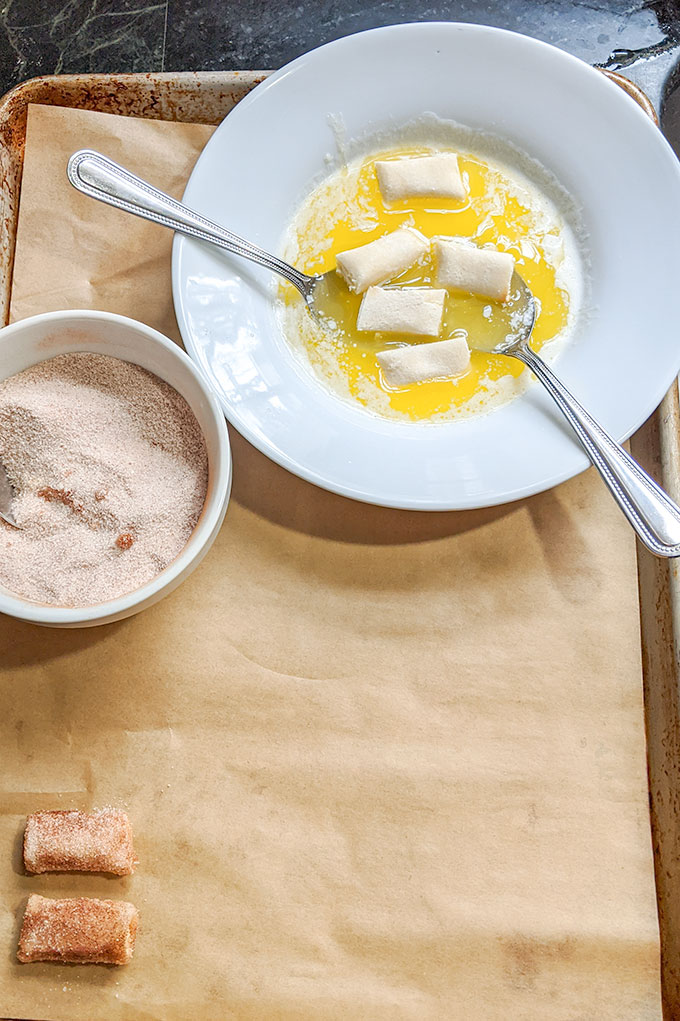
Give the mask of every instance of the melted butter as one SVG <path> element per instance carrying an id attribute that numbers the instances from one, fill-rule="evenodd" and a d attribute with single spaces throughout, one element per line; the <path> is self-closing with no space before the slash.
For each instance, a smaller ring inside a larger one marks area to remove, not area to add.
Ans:
<path id="1" fill-rule="evenodd" d="M 295 221 L 288 256 L 307 273 L 322 273 L 335 269 L 337 253 L 367 243 L 403 225 L 416 227 L 428 240 L 440 236 L 466 237 L 480 246 L 488 243 L 513 255 L 518 270 L 537 299 L 538 312 L 531 342 L 536 351 L 568 325 L 569 294 L 556 283 L 556 268 L 551 259 L 561 247 L 560 226 L 555 220 L 547 222 L 542 208 L 527 189 L 519 187 L 505 171 L 471 155 L 459 155 L 459 165 L 468 189 L 467 200 L 410 199 L 386 205 L 381 198 L 374 167 L 375 160 L 427 154 L 432 150 L 408 148 L 384 152 L 334 175 L 311 194 Z M 517 379 L 524 370 L 519 361 L 489 351 L 504 333 L 508 310 L 501 303 L 459 292 L 448 292 L 442 327 L 438 341 L 463 333 L 472 348 L 470 370 L 457 378 L 424 382 L 394 391 L 383 380 L 376 357 L 377 352 L 401 344 L 427 343 L 429 338 L 358 332 L 355 324 L 362 296 L 353 294 L 343 285 L 339 329 L 333 333 L 322 330 L 306 312 L 297 292 L 289 285 L 281 285 L 280 293 L 285 309 L 285 331 L 290 342 L 302 346 L 313 368 L 334 390 L 380 412 L 421 421 L 450 415 L 465 409 L 484 405 L 485 396 L 508 379 Z M 433 256 L 429 255 L 389 284 L 401 286 L 436 286 Z"/>

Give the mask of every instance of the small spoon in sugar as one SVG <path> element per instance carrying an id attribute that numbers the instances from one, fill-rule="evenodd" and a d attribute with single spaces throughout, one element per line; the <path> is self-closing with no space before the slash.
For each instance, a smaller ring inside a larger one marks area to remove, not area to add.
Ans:
<path id="1" fill-rule="evenodd" d="M 19 527 L 11 512 L 12 506 L 16 493 L 9 479 L 5 466 L 0 461 L 0 518 L 13 527 Z"/>

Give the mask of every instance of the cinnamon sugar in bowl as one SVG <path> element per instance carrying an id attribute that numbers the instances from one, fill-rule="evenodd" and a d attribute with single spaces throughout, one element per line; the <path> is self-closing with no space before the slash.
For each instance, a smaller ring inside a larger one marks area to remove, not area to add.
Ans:
<path id="1" fill-rule="evenodd" d="M 5 416 L 16 416 L 16 443 L 5 420 L 2 457 L 10 473 L 24 483 L 15 501 L 19 530 L 1 525 L 4 562 L 0 583 L 0 611 L 37 624 L 62 627 L 90 626 L 128 617 L 168 594 L 200 561 L 216 537 L 226 511 L 231 483 L 231 457 L 224 415 L 194 364 L 176 344 L 144 324 L 114 314 L 92 311 L 67 311 L 42 314 L 0 329 L 0 392 Z"/>

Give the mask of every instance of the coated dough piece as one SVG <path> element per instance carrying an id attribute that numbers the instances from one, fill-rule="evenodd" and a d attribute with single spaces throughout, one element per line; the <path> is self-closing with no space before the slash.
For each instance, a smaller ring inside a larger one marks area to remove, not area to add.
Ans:
<path id="1" fill-rule="evenodd" d="M 68 871 L 104 872 L 120 875 L 132 874 L 135 864 L 130 823 L 126 813 L 110 808 L 87 813 L 75 810 L 67 811 L 58 810 L 37 812 L 28 817 L 24 837 L 23 852 L 26 871 L 33 873 Z"/>
<path id="2" fill-rule="evenodd" d="M 17 954 L 19 962 L 54 961 L 77 963 L 97 963 L 123 965 L 129 962 L 134 950 L 138 921 L 138 911 L 130 902 L 79 898 L 53 900 L 34 894 L 29 897 L 24 915 Z"/>
<path id="3" fill-rule="evenodd" d="M 360 294 L 372 285 L 382 283 L 393 278 L 406 270 L 419 258 L 429 250 L 429 243 L 418 231 L 405 226 L 364 245 L 337 254 L 337 269 L 345 280 L 350 290 Z"/>
<path id="4" fill-rule="evenodd" d="M 360 307 L 357 322 L 357 329 L 361 331 L 374 331 L 437 336 L 441 325 L 446 291 L 441 289 L 410 287 L 394 288 L 370 287 L 365 294 Z"/>
<path id="5" fill-rule="evenodd" d="M 380 190 L 384 200 L 390 202 L 411 197 L 440 197 L 461 200 L 466 197 L 465 186 L 460 173 L 457 154 L 453 153 L 441 153 L 430 156 L 405 158 L 386 161 L 376 161 L 375 166 Z"/>
<path id="6" fill-rule="evenodd" d="M 509 254 L 486 248 L 477 248 L 455 239 L 439 239 L 434 244 L 437 264 L 437 283 L 442 286 L 461 290 L 502 301 L 506 301 L 509 296 L 511 280 L 514 269 L 514 258 Z"/>
<path id="7" fill-rule="evenodd" d="M 377 357 L 386 383 L 391 387 L 398 388 L 433 379 L 459 375 L 468 369 L 470 361 L 470 352 L 466 340 L 461 336 L 442 341 L 425 343 L 386 350 L 378 353 Z"/>

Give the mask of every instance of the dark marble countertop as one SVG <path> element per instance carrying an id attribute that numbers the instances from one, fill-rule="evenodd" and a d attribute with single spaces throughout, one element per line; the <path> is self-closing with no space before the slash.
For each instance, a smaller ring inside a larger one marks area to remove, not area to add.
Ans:
<path id="1" fill-rule="evenodd" d="M 447 3 L 412 0 L 378 0 L 370 5 L 360 0 L 170 0 L 149 3 L 142 0 L 6 0 L 0 7 L 0 93 L 27 78 L 50 73 L 84 72 L 258 69 L 279 67 L 302 52 L 340 36 L 373 27 L 408 21 L 466 21 L 503 27 L 544 39 L 594 64 L 622 71 L 644 88 L 657 108 L 665 113 L 666 126 L 680 125 L 680 104 L 673 95 L 680 73 L 680 0 L 476 0 L 451 0 Z"/>

